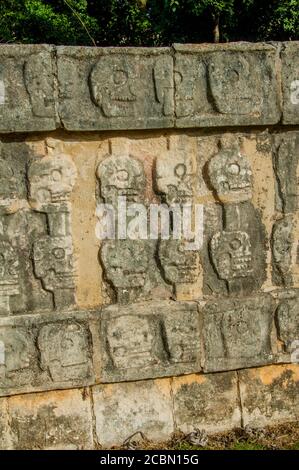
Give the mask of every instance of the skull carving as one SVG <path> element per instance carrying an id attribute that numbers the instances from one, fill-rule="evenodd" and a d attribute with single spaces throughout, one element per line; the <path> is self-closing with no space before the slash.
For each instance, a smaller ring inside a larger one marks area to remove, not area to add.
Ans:
<path id="1" fill-rule="evenodd" d="M 101 195 L 106 203 L 117 203 L 117 197 L 123 196 L 127 198 L 127 202 L 138 202 L 142 196 L 145 190 L 145 176 L 142 163 L 132 157 L 124 156 L 109 156 L 100 163 L 97 168 L 97 175 L 100 181 Z"/>
<path id="2" fill-rule="evenodd" d="M 1 240 L 0 243 L 0 296 L 4 295 L 6 296 L 15 295 L 19 294 L 19 288 L 18 284 L 19 274 L 19 261 L 18 256 L 16 252 L 9 242 Z"/>
<path id="3" fill-rule="evenodd" d="M 12 201 L 16 199 L 18 195 L 17 182 L 17 178 L 16 178 L 12 167 L 11 167 L 6 160 L 0 159 L 0 216 L 1 214 L 1 208 L 3 208 L 5 214 L 5 210 L 11 205 Z"/>
<path id="4" fill-rule="evenodd" d="M 75 272 L 73 257 L 73 250 L 72 239 L 70 236 L 62 237 L 52 237 L 48 236 L 41 239 L 34 244 L 33 256 L 35 272 L 37 278 L 42 279 L 45 289 L 52 291 L 56 289 L 70 289 L 74 288 Z"/>
<path id="5" fill-rule="evenodd" d="M 77 174 L 76 168 L 71 158 L 67 155 L 57 155 L 55 156 L 48 156 L 35 160 L 30 164 L 28 172 L 30 195 L 30 199 L 32 203 L 41 209 L 49 204 L 67 202 L 69 199 L 76 180 Z"/>
<path id="6" fill-rule="evenodd" d="M 101 58 L 91 71 L 90 78 L 90 85 L 92 98 L 95 104 L 101 108 L 105 117 L 119 117 L 124 116 L 129 117 L 135 115 L 136 97 L 136 89 L 134 89 L 134 65 L 132 58 L 116 56 L 113 57 L 109 55 Z"/>
<path id="7" fill-rule="evenodd" d="M 186 242 L 182 240 L 161 240 L 159 246 L 159 258 L 164 272 L 164 276 L 167 281 L 172 284 L 178 284 L 180 283 L 185 284 L 194 283 L 197 281 L 200 269 L 199 258 L 199 252 L 194 250 L 188 250 L 186 246 Z"/>
<path id="8" fill-rule="evenodd" d="M 33 360 L 35 360 L 35 350 L 33 340 L 25 329 L 21 328 L 4 327 L 0 329 L 0 341 L 4 346 L 4 354 L 5 376 L 9 379 L 13 375 L 19 372 L 28 372 Z M 24 374 L 23 379 L 20 377 L 18 381 L 19 385 L 27 381 Z"/>
<path id="9" fill-rule="evenodd" d="M 220 279 L 228 280 L 250 276 L 253 272 L 252 263 L 252 255 L 251 244 L 249 236 L 246 232 L 238 231 L 227 232 L 224 231 L 218 232 L 212 237 L 210 245 L 213 264 Z"/>
<path id="10" fill-rule="evenodd" d="M 208 70 L 209 82 L 215 105 L 218 112 L 224 114 L 241 114 L 243 115 L 260 112 L 262 101 L 262 78 L 256 68 L 252 65 L 250 56 L 245 57 L 243 53 L 219 53 L 215 52 L 208 66 Z"/>
<path id="11" fill-rule="evenodd" d="M 90 367 L 89 346 L 87 330 L 83 326 L 78 323 L 61 323 L 57 324 L 49 324 L 42 327 L 38 337 L 38 344 L 41 355 L 41 369 L 48 370 L 53 380 L 70 380 L 85 377 L 89 374 Z"/>
<path id="12" fill-rule="evenodd" d="M 112 282 L 112 283 L 116 289 L 127 289 L 139 287 L 143 287 L 145 283 L 148 269 L 150 252 L 148 243 L 141 240 L 128 240 L 111 240 L 103 244 L 101 251 L 101 258 L 104 266 L 107 279 Z"/>
<path id="13" fill-rule="evenodd" d="M 107 335 L 110 355 L 115 367 L 118 368 L 123 368 L 144 367 L 157 362 L 153 354 L 153 350 L 154 336 L 150 326 L 149 322 L 146 318 L 130 315 L 126 315 L 110 320 L 107 326 Z"/>
<path id="14" fill-rule="evenodd" d="M 247 157 L 241 154 L 237 148 L 223 149 L 211 159 L 208 165 L 208 171 L 210 182 L 218 197 L 221 202 L 226 203 L 241 202 L 249 200 L 252 198 L 252 171 Z"/>
<path id="15" fill-rule="evenodd" d="M 157 190 L 164 195 L 165 198 L 168 205 L 175 204 L 184 204 L 192 202 L 193 190 L 193 185 L 195 173 L 193 162 L 191 157 L 178 157 L 174 155 L 165 159 L 157 159 L 156 164 L 156 180 Z"/>

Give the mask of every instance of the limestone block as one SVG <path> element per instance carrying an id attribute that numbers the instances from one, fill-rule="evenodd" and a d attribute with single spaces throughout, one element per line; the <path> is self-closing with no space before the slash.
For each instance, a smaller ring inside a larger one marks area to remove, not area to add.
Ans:
<path id="1" fill-rule="evenodd" d="M 275 46 L 268 44 L 257 44 L 237 43 L 239 44 L 215 45 L 175 45 L 175 63 L 174 67 L 175 81 L 175 97 L 176 127 L 205 127 L 242 125 L 275 124 L 279 122 L 281 114 L 280 105 L 280 97 L 277 74 L 278 52 Z"/>
<path id="2" fill-rule="evenodd" d="M 133 129 L 160 128 L 172 127 L 174 123 L 174 96 L 173 73 L 173 61 L 169 48 L 112 48 L 106 49 L 102 48 L 58 47 L 59 114 L 65 128 L 69 130 Z"/>
<path id="3" fill-rule="evenodd" d="M 218 302 L 208 302 L 204 308 L 203 313 L 203 333 L 205 353 L 204 369 L 206 372 L 238 369 L 258 365 L 271 363 L 274 357 L 271 348 L 271 335 L 274 317 L 275 303 L 269 295 L 265 294 L 240 300 L 222 300 Z"/>
<path id="4" fill-rule="evenodd" d="M 129 307 L 122 307 L 114 306 L 108 307 L 102 311 L 101 332 L 102 358 L 102 382 L 108 382 L 124 381 L 184 374 L 200 371 L 200 353 L 201 349 L 199 315 L 195 303 L 179 302 L 163 302 L 137 303 Z"/>
<path id="5" fill-rule="evenodd" d="M 299 75 L 298 71 L 299 67 L 299 42 L 293 41 L 295 42 L 283 43 L 282 48 L 282 75 L 283 97 L 283 124 L 299 124 Z"/>
<path id="6" fill-rule="evenodd" d="M 154 380 L 143 381 L 145 382 L 115 384 L 93 387 L 94 410 L 96 425 L 97 438 L 100 444 L 105 447 L 110 447 L 114 445 L 122 445 L 126 439 L 141 431 L 146 438 L 158 441 L 162 441 L 168 439 L 174 431 L 174 427 L 172 409 L 171 388 L 169 379 Z"/>
<path id="7" fill-rule="evenodd" d="M 210 432 L 220 432 L 241 426 L 241 412 L 239 404 L 237 381 L 236 373 L 232 372 L 203 375 L 192 375 L 185 377 L 177 377 L 173 379 L 174 420 L 176 424 L 176 428 L 186 434 L 192 432 L 196 428 Z"/>
<path id="8" fill-rule="evenodd" d="M 44 313 L 40 314 L 4 317 L 0 321 L 0 349 L 1 353 L 0 372 L 0 396 L 46 390 L 78 387 L 93 384 L 95 380 L 93 365 L 93 350 L 91 328 L 88 318 L 96 318 L 96 314 L 78 311 L 64 313 L 60 312 L 59 317 Z"/>
<path id="9" fill-rule="evenodd" d="M 282 354 L 281 360 L 284 362 L 295 362 L 299 363 L 299 289 L 291 289 L 289 290 L 285 290 L 279 293 L 279 302 L 275 316 L 278 338 L 282 343 Z"/>
<path id="10" fill-rule="evenodd" d="M 54 98 L 54 49 L 52 46 L 40 45 L 1 45 L 1 59 L 0 82 L 1 93 L 0 98 L 0 132 L 10 133 L 15 132 L 41 131 L 52 130 L 56 128 L 56 118 Z"/>
<path id="11" fill-rule="evenodd" d="M 290 421 L 297 421 L 299 414 L 299 364 L 294 365 L 276 365 L 264 367 L 256 369 L 249 369 L 238 372 L 240 383 L 240 389 L 243 419 L 244 425 L 255 426 L 262 426 Z"/>
<path id="12" fill-rule="evenodd" d="M 87 391 L 83 389 L 79 390 L 56 391 L 41 393 L 15 396 L 8 399 L 9 429 L 14 450 L 81 450 L 93 448 L 92 418 L 90 399 Z"/>
<path id="13" fill-rule="evenodd" d="M 0 401 L 0 450 L 12 450 L 12 443 L 11 436 L 9 430 L 9 425 L 8 406 L 8 402 L 6 398 L 1 398 Z"/>
<path id="14" fill-rule="evenodd" d="M 273 227 L 271 243 L 272 253 L 272 266 L 273 268 L 272 272 L 273 284 L 281 286 L 290 286 L 293 284 L 292 265 L 296 263 L 297 259 L 297 252 L 294 253 L 294 247 L 296 249 L 294 237 L 294 218 L 292 214 L 286 214 L 283 218 L 279 219 L 274 223 Z"/>

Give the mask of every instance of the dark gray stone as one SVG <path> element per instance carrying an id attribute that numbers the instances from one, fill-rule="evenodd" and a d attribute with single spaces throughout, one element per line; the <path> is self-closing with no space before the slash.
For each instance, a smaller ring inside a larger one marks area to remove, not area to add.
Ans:
<path id="1" fill-rule="evenodd" d="M 207 303 L 203 310 L 203 333 L 205 354 L 204 371 L 209 372 L 238 369 L 243 368 L 266 364 L 273 362 L 273 356 L 271 348 L 271 336 L 275 305 L 271 296 L 266 294 L 248 298 L 243 298 L 242 301 L 235 299 L 216 301 Z"/>
<path id="2" fill-rule="evenodd" d="M 281 298 L 278 306 L 276 312 L 276 322 L 278 333 L 278 337 L 281 342 L 282 340 L 284 352 L 293 354 L 292 353 L 299 349 L 299 290 L 295 289 L 285 293 L 285 299 Z M 297 357 L 294 357 L 298 363 L 298 351 L 297 353 Z"/>
<path id="3" fill-rule="evenodd" d="M 52 46 L 40 45 L 1 45 L 0 52 L 1 57 L 0 76 L 1 95 L 0 110 L 0 132 L 4 133 L 38 131 L 52 130 L 56 128 L 56 118 L 54 98 L 54 49 Z"/>
<path id="4" fill-rule="evenodd" d="M 273 226 L 271 243 L 272 253 L 272 275 L 273 283 L 280 286 L 290 286 L 293 284 L 292 273 L 292 252 L 293 244 L 295 243 L 293 231 L 293 214 L 289 214 L 275 222 Z"/>
<path id="5" fill-rule="evenodd" d="M 196 304 L 183 302 L 164 302 L 157 303 L 138 304 L 128 307 L 109 307 L 103 310 L 101 326 L 102 350 L 102 382 L 116 382 L 184 374 L 200 371 L 200 332 L 199 317 Z"/>

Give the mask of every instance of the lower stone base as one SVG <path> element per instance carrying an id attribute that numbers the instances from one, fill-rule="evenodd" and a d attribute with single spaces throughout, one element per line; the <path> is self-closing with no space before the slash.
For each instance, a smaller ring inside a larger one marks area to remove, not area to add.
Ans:
<path id="1" fill-rule="evenodd" d="M 157 441 L 168 440 L 175 431 L 188 433 L 197 428 L 213 433 L 247 425 L 254 427 L 289 421 L 296 421 L 299 417 L 299 365 L 277 365 L 222 373 L 200 374 L 171 378 L 103 385 L 88 388 L 20 395 L 0 399 L 0 449 L 90 449 L 120 445 L 136 432 L 141 431 L 147 439 Z"/>

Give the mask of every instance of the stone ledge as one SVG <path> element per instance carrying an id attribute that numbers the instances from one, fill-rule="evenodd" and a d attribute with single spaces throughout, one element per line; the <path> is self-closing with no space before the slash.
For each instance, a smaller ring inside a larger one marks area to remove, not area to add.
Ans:
<path id="1" fill-rule="evenodd" d="M 299 46 L 298 42 L 287 43 L 237 43 L 221 44 L 175 45 L 171 48 L 101 48 L 34 45 L 0 45 L 0 54 L 3 65 L 0 77 L 0 133 L 44 131 L 62 127 L 70 131 L 83 131 L 202 127 L 258 125 L 274 125 L 279 123 L 283 114 L 283 124 L 299 124 L 297 63 Z"/>

